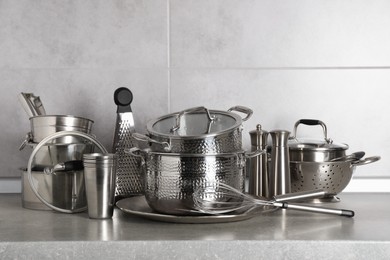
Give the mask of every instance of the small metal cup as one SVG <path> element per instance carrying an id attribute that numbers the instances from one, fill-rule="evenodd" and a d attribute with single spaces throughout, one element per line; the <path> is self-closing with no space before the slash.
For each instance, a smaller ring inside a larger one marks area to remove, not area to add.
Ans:
<path id="1" fill-rule="evenodd" d="M 115 201 L 115 197 L 116 163 L 116 156 L 113 154 L 108 154 L 95 153 L 91 154 L 83 154 L 84 164 L 84 174 L 89 218 L 97 219 L 103 219 L 112 218 Z"/>

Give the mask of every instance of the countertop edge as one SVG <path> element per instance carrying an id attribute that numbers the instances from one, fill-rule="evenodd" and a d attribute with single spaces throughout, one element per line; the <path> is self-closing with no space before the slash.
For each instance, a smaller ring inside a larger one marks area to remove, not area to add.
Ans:
<path id="1" fill-rule="evenodd" d="M 0 259 L 6 259 L 15 258 L 22 259 L 34 257 L 36 259 L 67 259 L 71 258 L 86 259 L 220 259 L 259 259 L 259 257 L 269 259 L 285 259 L 288 253 L 288 259 L 310 259 L 322 257 L 329 259 L 380 259 L 388 259 L 390 252 L 390 241 L 369 241 L 321 240 L 262 240 L 258 241 L 248 240 L 206 240 L 202 241 L 184 240 L 166 240 L 164 241 L 39 241 L 17 242 L 0 242 Z"/>

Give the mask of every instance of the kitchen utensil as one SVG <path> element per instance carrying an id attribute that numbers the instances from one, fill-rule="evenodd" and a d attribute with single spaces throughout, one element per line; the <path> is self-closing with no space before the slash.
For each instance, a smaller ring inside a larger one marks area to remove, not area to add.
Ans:
<path id="1" fill-rule="evenodd" d="M 272 140 L 271 161 L 270 174 L 269 172 L 270 183 L 269 196 L 271 196 L 283 194 L 290 193 L 291 189 L 290 173 L 289 160 L 288 139 L 290 132 L 283 130 L 275 130 L 270 132 Z"/>
<path id="2" fill-rule="evenodd" d="M 243 210 L 255 207 L 273 206 L 279 208 L 299 210 L 320 213 L 331 214 L 350 217 L 354 217 L 354 212 L 350 210 L 340 209 L 336 209 L 296 204 L 293 204 L 285 202 L 279 202 L 272 200 L 267 200 L 255 198 L 254 197 L 243 193 L 243 192 L 223 183 L 220 183 L 215 185 L 209 186 L 195 190 L 193 195 L 195 208 L 201 212 L 212 214 L 222 214 L 239 210 Z M 227 201 L 217 201 L 212 198 L 217 194 L 223 194 Z"/>
<path id="3" fill-rule="evenodd" d="M 38 179 L 34 179 L 32 171 L 39 171 L 44 174 L 43 169 L 34 169 L 33 164 L 35 157 L 41 148 L 48 144 L 52 143 L 56 139 L 66 139 L 66 137 L 77 137 L 77 139 L 93 143 L 102 153 L 107 153 L 107 152 L 103 145 L 94 137 L 85 133 L 77 131 L 61 131 L 50 135 L 45 138 L 35 146 L 29 158 L 27 166 L 27 175 L 30 186 L 37 198 L 48 207 L 54 210 L 65 213 L 73 213 L 85 211 L 87 209 L 85 196 L 84 173 L 82 170 L 72 171 L 65 171 L 61 172 L 57 171 L 53 174 L 49 174 L 51 181 L 56 181 L 55 183 L 45 182 L 41 183 Z M 51 200 L 42 195 L 41 189 L 45 189 L 45 184 L 49 190 L 49 194 L 53 194 L 53 198 L 57 197 L 57 200 Z M 54 203 L 56 201 L 62 201 L 69 197 L 71 197 L 70 206 L 66 205 Z M 57 177 L 60 178 L 57 182 Z M 65 194 L 70 194 L 69 196 Z"/>
<path id="4" fill-rule="evenodd" d="M 43 198 L 51 204 L 57 207 L 68 209 L 80 208 L 86 205 L 86 201 L 84 189 L 84 181 L 81 169 L 74 171 L 70 171 L 66 170 L 54 175 L 44 173 L 45 168 L 58 168 L 64 162 L 68 163 L 72 161 L 77 161 L 81 162 L 83 153 L 91 153 L 94 147 L 91 143 L 83 142 L 82 143 L 66 144 L 57 143 L 44 145 L 38 150 L 33 159 L 32 164 L 32 176 L 36 184 L 37 189 Z M 48 207 L 37 198 L 29 184 L 27 171 L 25 168 L 22 173 L 22 206 L 29 209 L 45 209 L 52 210 Z M 33 150 L 39 144 L 35 143 L 26 144 Z M 73 190 L 78 192 L 77 199 L 74 199 Z"/>
<path id="5" fill-rule="evenodd" d="M 300 119 L 295 123 L 294 128 L 293 134 L 290 138 L 288 143 L 289 149 L 289 153 L 290 161 L 295 161 L 322 162 L 326 162 L 331 160 L 337 158 L 345 156 L 346 150 L 348 149 L 348 145 L 339 143 L 334 143 L 332 139 L 328 138 L 327 133 L 327 129 L 326 124 L 319 120 L 309 119 Z M 297 138 L 297 127 L 301 124 L 312 126 L 320 125 L 323 129 L 324 135 L 324 139 L 301 139 Z"/>
<path id="6" fill-rule="evenodd" d="M 269 188 L 268 165 L 268 157 L 267 153 L 263 153 L 259 155 L 248 159 L 247 170 L 249 176 L 248 189 L 248 193 L 252 195 L 258 196 L 269 197 Z M 267 143 L 268 133 L 262 129 L 260 124 L 258 124 L 255 130 L 249 132 L 250 136 L 251 144 L 251 151 L 264 150 L 267 148 Z"/>
<path id="7" fill-rule="evenodd" d="M 246 211 L 235 212 L 231 212 L 226 214 L 214 215 L 182 215 L 162 214 L 155 211 L 149 206 L 144 196 L 135 196 L 120 200 L 115 204 L 119 209 L 125 213 L 130 215 L 152 220 L 157 221 L 172 223 L 193 224 L 204 224 L 223 223 L 227 223 L 241 221 L 249 219 L 256 216 L 253 212 L 253 208 Z"/>
<path id="8" fill-rule="evenodd" d="M 317 202 L 323 202 L 340 201 L 335 196 L 343 190 L 349 183 L 357 166 L 368 164 L 379 160 L 380 156 L 375 156 L 355 161 L 318 162 L 290 162 L 291 180 L 291 192 L 304 191 L 314 189 L 322 189 L 327 193 L 325 197 Z"/>
<path id="9" fill-rule="evenodd" d="M 365 153 L 366 152 L 360 151 L 358 152 L 352 153 L 349 155 L 344 156 L 332 159 L 333 160 L 329 160 L 332 162 L 339 161 L 352 161 L 359 160 L 364 157 Z"/>
<path id="10" fill-rule="evenodd" d="M 113 210 L 115 203 L 115 182 L 116 158 L 114 154 L 108 154 L 94 153 L 92 154 L 84 154 L 83 159 L 85 184 L 86 188 L 86 193 L 88 205 L 88 214 L 90 218 L 97 219 L 105 219 L 112 218 L 113 214 Z"/>
<path id="11" fill-rule="evenodd" d="M 135 131 L 133 113 L 130 105 L 133 99 L 132 93 L 129 89 L 121 87 L 114 92 L 114 101 L 117 106 L 117 116 L 113 144 L 113 153 L 115 153 L 117 158 L 116 171 L 116 185 L 115 194 L 116 200 L 125 197 L 136 195 L 143 194 L 144 186 L 142 172 L 139 166 L 137 158 L 130 154 L 125 153 L 124 150 L 134 146 L 132 135 Z"/>
<path id="12" fill-rule="evenodd" d="M 128 152 L 140 157 L 145 167 L 146 174 L 145 187 L 145 193 L 146 199 L 152 209 L 158 212 L 167 214 L 182 215 L 190 214 L 187 211 L 193 209 L 193 201 L 192 194 L 195 189 L 206 186 L 210 183 L 226 183 L 240 190 L 244 190 L 244 182 L 245 178 L 244 171 L 245 162 L 247 158 L 258 155 L 261 151 L 250 153 L 246 153 L 242 151 L 234 153 L 228 153 L 212 155 L 200 154 L 188 154 L 166 153 L 154 152 L 147 150 L 141 150 L 137 148 L 132 148 Z M 223 200 L 223 196 L 215 198 Z"/>
<path id="13" fill-rule="evenodd" d="M 133 197 L 123 199 L 117 202 L 116 205 L 119 209 L 126 213 L 136 216 L 157 221 L 176 223 L 207 224 L 205 223 L 220 223 L 241 221 L 249 219 L 262 213 L 270 213 L 278 208 L 271 206 L 264 206 L 261 211 L 257 210 L 253 207 L 245 210 L 238 210 L 233 212 L 229 212 L 225 214 L 187 215 L 181 215 L 161 214 L 153 210 L 147 203 L 145 196 L 135 196 Z M 324 192 L 320 190 L 308 192 L 280 195 L 275 198 L 279 201 L 290 201 L 299 200 L 307 198 L 316 198 L 324 196 Z"/>
<path id="14" fill-rule="evenodd" d="M 36 116 L 45 115 L 46 113 L 43 105 L 39 96 L 36 96 L 32 93 L 20 93 L 18 97 L 20 102 L 22 105 L 29 118 L 32 117 Z"/>
<path id="15" fill-rule="evenodd" d="M 57 132 L 64 131 L 78 131 L 83 133 L 90 134 L 94 122 L 86 118 L 69 115 L 44 115 L 40 116 L 31 117 L 30 120 L 31 132 L 30 136 L 31 140 L 26 140 L 29 142 L 38 143 L 48 136 Z M 77 136 L 65 136 L 62 138 L 58 138 L 54 140 L 56 143 L 67 144 L 76 143 L 80 143 L 80 142 Z"/>
<path id="16" fill-rule="evenodd" d="M 182 153 L 193 154 L 213 154 L 234 152 L 242 150 L 242 122 L 250 118 L 253 112 L 251 109 L 241 106 L 234 106 L 227 111 L 211 110 L 204 107 L 199 107 L 193 108 L 163 116 L 157 119 L 150 121 L 147 125 L 148 137 L 147 141 L 153 140 L 150 144 L 151 151 L 162 152 Z M 244 113 L 246 115 L 243 119 L 233 111 Z"/>

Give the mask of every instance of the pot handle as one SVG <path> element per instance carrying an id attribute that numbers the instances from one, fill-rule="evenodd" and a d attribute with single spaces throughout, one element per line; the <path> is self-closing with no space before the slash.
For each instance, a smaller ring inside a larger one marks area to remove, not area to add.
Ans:
<path id="1" fill-rule="evenodd" d="M 180 112 L 179 113 L 176 117 L 176 125 L 172 127 L 170 131 L 173 132 L 178 131 L 176 130 L 180 129 L 180 125 L 181 117 L 185 114 L 193 112 L 205 110 L 207 117 L 209 120 L 209 122 L 213 122 L 215 118 L 211 116 L 210 112 L 209 111 L 206 107 L 200 106 L 199 107 L 195 107 L 184 110 Z"/>
<path id="2" fill-rule="evenodd" d="M 132 133 L 132 138 L 138 141 L 140 141 L 145 142 L 158 144 L 162 146 L 164 150 L 164 151 L 168 152 L 171 151 L 171 145 L 167 142 L 161 142 L 153 139 L 145 135 L 137 133 Z"/>
<path id="3" fill-rule="evenodd" d="M 24 141 L 22 143 L 19 148 L 19 151 L 23 150 L 28 143 L 32 142 L 33 138 L 32 133 L 30 132 L 28 132 L 25 137 Z"/>
<path id="4" fill-rule="evenodd" d="M 379 156 L 373 156 L 371 157 L 367 157 L 367 158 L 355 161 L 352 161 L 351 164 L 353 166 L 360 166 L 372 163 L 377 161 L 381 159 L 381 157 Z"/>
<path id="5" fill-rule="evenodd" d="M 254 111 L 244 106 L 235 106 L 228 109 L 228 112 L 235 111 L 240 112 L 246 114 L 246 117 L 242 118 L 242 121 L 246 121 L 252 116 L 253 112 Z"/>
<path id="6" fill-rule="evenodd" d="M 266 153 L 266 149 L 257 149 L 257 150 L 250 152 L 245 152 L 244 155 L 246 159 L 252 158 L 260 155 Z"/>
<path id="7" fill-rule="evenodd" d="M 44 169 L 44 173 L 49 175 L 52 174 L 56 174 L 56 172 L 65 171 L 80 171 L 84 169 L 83 162 L 82 160 L 74 160 L 72 161 L 68 161 L 56 164 L 55 166 L 51 167 L 45 167 Z"/>
<path id="8" fill-rule="evenodd" d="M 303 124 L 311 126 L 319 125 L 323 128 L 324 136 L 325 141 L 330 144 L 334 141 L 333 140 L 327 137 L 327 128 L 325 124 L 325 123 L 320 120 L 314 119 L 301 119 L 297 121 L 294 126 L 293 135 L 288 139 L 296 139 L 297 129 L 299 124 Z"/>
<path id="9" fill-rule="evenodd" d="M 141 165 L 144 165 L 145 164 L 145 160 L 144 155 L 143 157 L 140 153 L 143 151 L 140 148 L 136 147 L 131 147 L 133 148 L 125 149 L 124 148 L 124 152 L 131 155 L 132 156 L 136 157 L 141 159 Z"/>

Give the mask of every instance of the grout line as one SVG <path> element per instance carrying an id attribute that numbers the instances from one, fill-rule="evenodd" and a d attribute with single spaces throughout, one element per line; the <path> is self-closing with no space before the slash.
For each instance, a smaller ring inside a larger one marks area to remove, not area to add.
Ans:
<path id="1" fill-rule="evenodd" d="M 171 53 L 170 34 L 171 30 L 170 25 L 170 0 L 167 0 L 167 74 L 167 85 L 168 89 L 167 90 L 167 95 L 168 101 L 167 99 L 168 109 L 168 113 L 170 113 L 171 109 L 171 73 L 170 69 L 171 57 Z"/>
<path id="2" fill-rule="evenodd" d="M 390 66 L 345 66 L 347 67 L 337 66 L 333 67 L 329 66 L 330 67 L 218 67 L 220 68 L 214 67 L 182 67 L 172 68 L 170 69 L 179 70 L 371 70 L 386 69 L 384 70 L 390 69 Z"/>

